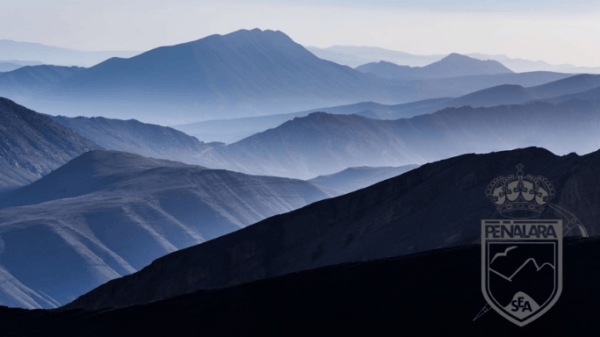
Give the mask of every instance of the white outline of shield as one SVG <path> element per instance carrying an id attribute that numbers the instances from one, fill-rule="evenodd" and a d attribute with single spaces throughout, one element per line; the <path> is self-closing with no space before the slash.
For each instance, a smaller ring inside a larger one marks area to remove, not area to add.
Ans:
<path id="1" fill-rule="evenodd" d="M 498 313 L 505 318 L 518 326 L 522 327 L 532 322 L 540 317 L 553 307 L 562 293 L 563 284 L 562 279 L 563 264 L 562 219 L 515 219 L 486 219 L 481 221 L 481 289 L 484 297 L 488 304 Z M 554 296 L 548 304 L 530 317 L 523 321 L 518 320 L 497 306 L 495 302 L 490 298 L 487 292 L 487 285 L 486 264 L 487 264 L 486 253 L 485 223 L 491 221 L 497 224 L 514 224 L 514 221 L 518 221 L 521 224 L 526 223 L 547 224 L 551 222 L 556 225 L 556 231 L 558 242 L 558 270 L 556 270 L 558 283 L 556 291 Z"/>

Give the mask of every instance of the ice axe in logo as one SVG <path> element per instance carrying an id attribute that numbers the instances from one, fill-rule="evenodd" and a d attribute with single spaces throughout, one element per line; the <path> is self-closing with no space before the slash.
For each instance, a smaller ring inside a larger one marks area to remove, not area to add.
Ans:
<path id="1" fill-rule="evenodd" d="M 549 204 L 549 207 L 553 209 L 564 217 L 567 221 L 563 223 L 563 237 L 567 235 L 573 228 L 577 227 L 580 231 L 582 237 L 588 237 L 588 233 L 584 226 L 579 219 L 577 219 L 574 215 L 563 208 L 555 204 Z M 473 320 L 475 321 L 493 308 L 487 303 L 479 312 Z"/>

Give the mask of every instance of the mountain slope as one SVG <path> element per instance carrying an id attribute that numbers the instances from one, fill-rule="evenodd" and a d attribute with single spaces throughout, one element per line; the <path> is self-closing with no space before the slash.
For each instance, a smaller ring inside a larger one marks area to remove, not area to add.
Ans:
<path id="1" fill-rule="evenodd" d="M 128 59 L 112 58 L 48 88 L 38 97 L 32 98 L 32 106 L 46 104 L 49 113 L 73 115 L 77 110 L 85 111 L 87 116 L 94 114 L 109 117 L 123 117 L 168 122 L 189 119 L 193 121 L 220 117 L 225 113 L 237 117 L 277 112 L 282 113 L 282 103 L 285 102 L 285 109 L 291 112 L 320 105 L 335 105 L 358 100 L 356 96 L 368 97 L 378 87 L 387 83 L 372 80 L 354 69 L 319 59 L 280 31 L 242 30 L 225 35 L 212 35 L 199 40 L 172 46 L 157 48 Z M 0 93 L 11 89 L 0 85 Z M 168 118 L 163 114 L 167 109 L 170 113 Z"/>
<path id="2" fill-rule="evenodd" d="M 407 166 L 395 167 L 353 167 L 331 175 L 317 177 L 308 181 L 318 186 L 323 186 L 332 190 L 347 193 L 355 191 L 402 174 L 419 166 L 417 165 L 405 165 Z"/>
<path id="3" fill-rule="evenodd" d="M 15 70 L 22 67 L 22 65 L 14 64 L 16 63 L 6 62 L 0 62 L 0 72 L 7 72 Z"/>
<path id="4" fill-rule="evenodd" d="M 548 99 L 553 102 L 563 102 L 569 99 L 591 99 L 584 93 L 595 88 L 600 87 L 600 75 L 595 75 L 583 74 L 569 77 L 544 84 L 526 88 L 518 85 L 502 85 L 482 90 L 442 103 L 443 107 L 458 107 L 468 105 L 474 107 L 488 107 L 507 104 L 520 104 L 536 100 L 541 100 Z"/>
<path id="5" fill-rule="evenodd" d="M 69 128 L 106 149 L 133 153 L 148 157 L 172 160 L 190 164 L 194 163 L 194 155 L 199 152 L 210 150 L 210 145 L 202 142 L 181 132 L 168 127 L 142 123 L 136 120 L 127 120 L 109 119 L 101 117 L 88 118 L 84 117 L 70 118 L 62 116 L 50 117 L 57 122 Z"/>
<path id="6" fill-rule="evenodd" d="M 485 196 L 485 188 L 496 176 L 513 174 L 518 163 L 525 165 L 525 172 L 546 177 L 555 187 L 556 197 L 551 201 L 577 215 L 591 236 L 600 234 L 600 198 L 593 192 L 600 187 L 596 167 L 600 162 L 600 151 L 581 157 L 574 154 L 559 157 L 543 149 L 527 148 L 481 155 L 468 154 L 425 165 L 399 176 L 358 191 L 335 198 L 321 201 L 295 211 L 270 218 L 231 234 L 160 258 L 138 273 L 107 283 L 72 302 L 66 308 L 98 308 L 143 303 L 167 298 L 203 289 L 219 288 L 339 263 L 403 255 L 439 248 L 476 243 L 480 237 L 480 220 L 499 217 L 493 205 Z M 554 218 L 562 216 L 549 209 L 542 217 Z M 575 230 L 570 235 L 580 235 Z"/>
<path id="7" fill-rule="evenodd" d="M 89 150 L 99 149 L 99 146 L 49 118 L 17 104 L 10 100 L 0 97 L 0 191 L 21 186 L 36 180 L 73 158 Z"/>
<path id="8" fill-rule="evenodd" d="M 489 108 L 448 108 L 435 113 L 397 120 L 376 120 L 354 115 L 335 115 L 323 113 L 316 113 L 289 121 L 276 128 L 257 134 L 232 144 L 216 148 L 212 151 L 196 156 L 197 163 L 206 167 L 225 168 L 241 172 L 310 179 L 320 175 L 333 174 L 349 167 L 366 166 L 398 166 L 430 162 L 465 153 L 481 153 L 525 147 L 530 145 L 545 147 L 556 153 L 563 154 L 574 152 L 585 154 L 600 148 L 600 140 L 595 129 L 600 127 L 600 107 L 598 103 L 586 101 L 570 101 L 556 105 L 540 102 L 523 105 L 506 105 Z"/>
<path id="9" fill-rule="evenodd" d="M 370 63 L 355 68 L 364 73 L 370 73 L 382 78 L 403 80 L 409 79 L 445 78 L 480 75 L 489 75 L 514 73 L 497 61 L 483 61 L 475 59 L 459 54 L 453 53 L 436 62 L 423 67 L 417 67 L 401 66 L 393 63 L 382 61 L 378 63 Z"/>
<path id="10" fill-rule="evenodd" d="M 573 240 L 566 238 L 564 252 L 564 290 L 559 300 L 548 312 L 525 328 L 519 328 L 492 310 L 475 321 L 472 320 L 486 303 L 481 293 L 479 244 L 385 259 L 336 265 L 212 291 L 200 291 L 187 295 L 137 306 L 107 310 L 34 311 L 0 308 L 0 320 L 6 333 L 21 336 L 40 335 L 41 330 L 45 336 L 83 335 L 90 336 L 122 336 L 171 335 L 175 326 L 180 336 L 196 336 L 200 333 L 213 335 L 276 336 L 295 336 L 318 335 L 387 335 L 392 331 L 416 331 L 426 335 L 496 336 L 565 335 L 576 333 L 596 335 L 600 332 L 600 326 L 589 309 L 600 305 L 595 293 L 600 267 L 597 257 L 599 238 Z"/>
<path id="11" fill-rule="evenodd" d="M 129 274 L 144 267 L 158 257 L 226 234 L 273 215 L 289 211 L 331 196 L 308 182 L 282 178 L 250 176 L 230 171 L 211 170 L 196 166 L 147 158 L 123 152 L 109 151 L 90 151 L 78 157 L 34 183 L 0 196 L 0 239 L 3 249 L 0 255 L 0 269 L 6 276 L 0 286 L 0 301 L 4 305 L 32 308 L 59 306 L 112 279 Z"/>
<path id="12" fill-rule="evenodd" d="M 279 31 L 263 31 L 256 29 L 239 31 L 224 35 L 212 35 L 199 40 L 177 45 L 157 48 L 128 59 L 112 58 L 90 68 L 69 71 L 69 75 L 51 75 L 52 81 L 39 79 L 48 77 L 49 72 L 65 72 L 65 67 L 26 67 L 26 77 L 20 69 L 7 73 L 0 73 L 0 95 L 19 100 L 34 109 L 42 109 L 48 114 L 70 116 L 103 116 L 109 118 L 134 118 L 144 122 L 172 125 L 204 121 L 213 119 L 236 118 L 298 112 L 325 106 L 335 106 L 374 101 L 384 104 L 397 104 L 442 97 L 455 97 L 498 84 L 524 84 L 519 80 L 505 75 L 521 75 L 507 73 L 488 75 L 478 78 L 410 80 L 387 80 L 320 59 Z M 533 74 L 535 84 L 541 84 L 565 74 Z M 462 65 L 461 61 L 448 57 L 441 63 L 450 77 L 454 65 Z M 437 72 L 433 64 L 428 69 Z M 477 73 L 489 73 L 480 68 Z"/>

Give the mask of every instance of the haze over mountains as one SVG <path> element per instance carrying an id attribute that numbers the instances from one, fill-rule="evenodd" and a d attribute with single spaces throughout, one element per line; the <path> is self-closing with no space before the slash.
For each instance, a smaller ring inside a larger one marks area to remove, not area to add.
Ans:
<path id="1" fill-rule="evenodd" d="M 429 259 L 368 261 L 479 243 L 480 219 L 499 217 L 483 191 L 493 178 L 514 173 L 517 163 L 525 164 L 525 172 L 550 178 L 557 192 L 553 202 L 576 214 L 591 235 L 600 235 L 599 181 L 596 169 L 600 163 L 600 75 L 576 75 L 552 72 L 515 73 L 504 64 L 452 54 L 424 64 L 401 66 L 379 61 L 355 69 L 320 59 L 281 32 L 255 29 L 208 37 L 179 45 L 158 48 L 127 59 L 115 57 L 89 68 L 48 65 L 26 66 L 0 74 L 0 94 L 41 112 L 36 112 L 0 97 L 0 304 L 25 308 L 53 308 L 70 303 L 59 311 L 34 312 L 53 327 L 32 332 L 43 335 L 62 323 L 98 321 L 127 324 L 127 318 L 146 312 L 147 317 L 176 317 L 184 307 L 213 319 L 236 296 L 248 311 L 246 319 L 256 318 L 272 303 L 313 303 L 301 317 L 335 317 L 314 303 L 326 303 L 330 292 L 352 305 L 357 298 L 368 308 L 385 306 L 385 296 L 375 296 L 372 303 L 364 293 L 377 290 L 373 275 L 385 275 L 398 282 L 415 272 L 415 279 L 440 276 L 434 271 L 409 266 Z M 326 51 L 354 62 L 387 51 L 364 48 L 344 57 L 345 48 L 331 48 Z M 464 262 L 451 264 L 455 273 L 469 257 L 443 250 L 433 264 L 460 256 Z M 390 56 L 423 63 L 424 57 L 392 52 Z M 424 293 L 423 281 L 414 293 L 398 287 L 406 299 Z M 17 322 L 29 313 L 0 309 Z M 349 297 L 358 284 L 370 284 L 370 288 Z M 543 218 L 561 217 L 549 208 Z M 178 124 L 176 129 L 148 123 Z M 260 299 L 263 293 L 265 301 L 252 305 L 250 299 Z M 207 332 L 197 325 L 189 333 Z M 379 268 L 379 263 L 400 269 Z M 382 279 L 386 293 L 392 288 Z M 312 285 L 320 295 L 310 295 Z"/>
<path id="2" fill-rule="evenodd" d="M 376 87 L 386 85 L 370 79 L 352 69 L 319 59 L 281 32 L 255 30 L 243 30 L 222 36 L 214 35 L 195 41 L 174 46 L 158 48 L 129 59 L 114 58 L 66 78 L 61 78 L 56 84 L 35 92 L 25 103 L 35 108 L 44 106 L 44 111 L 51 113 L 61 110 L 61 114 L 73 114 L 76 110 L 89 116 L 93 112 L 109 117 L 124 116 L 150 119 L 165 121 L 164 110 L 170 110 L 169 120 L 216 118 L 226 112 L 231 117 L 235 116 L 299 110 L 319 102 L 323 104 L 339 104 L 353 100 L 353 94 L 368 97 Z M 0 85 L 0 94 L 7 92 L 16 95 L 13 89 Z M 24 84 L 17 79 L 18 84 L 28 90 L 32 84 Z M 0 84 L 3 78 L 9 74 L 0 75 Z"/>
<path id="3" fill-rule="evenodd" d="M 413 79 L 423 79 L 446 78 L 466 76 L 485 75 L 507 74 L 514 73 L 497 61 L 484 61 L 478 60 L 465 56 L 454 53 L 445 57 L 441 60 L 423 67 L 418 67 L 402 66 L 392 63 L 383 61 L 361 65 L 355 69 L 365 73 L 370 73 L 382 78 L 402 80 Z"/>
<path id="4" fill-rule="evenodd" d="M 600 149 L 600 140 L 595 131 L 599 125 L 600 107 L 597 102 L 591 101 L 572 100 L 555 105 L 550 103 L 536 102 L 524 105 L 507 105 L 485 108 L 473 108 L 469 106 L 458 108 L 448 108 L 435 113 L 397 120 L 375 120 L 355 115 L 339 115 L 316 113 L 289 121 L 276 128 L 259 133 L 235 143 L 214 148 L 215 152 L 206 152 L 195 157 L 198 164 L 209 167 L 220 167 L 242 172 L 309 179 L 319 175 L 332 174 L 349 167 L 364 166 L 398 166 L 430 162 L 465 153 L 481 153 L 518 148 L 532 145 L 545 147 L 558 154 L 574 152 L 584 154 Z"/>
<path id="5" fill-rule="evenodd" d="M 165 124 L 181 124 L 205 120 L 289 113 L 322 107 L 373 101 L 384 104 L 395 104 L 440 97 L 455 97 L 500 84 L 538 85 L 566 76 L 558 73 L 545 73 L 478 75 L 482 78 L 467 78 L 464 74 L 485 73 L 489 70 L 468 71 L 465 67 L 457 67 L 465 57 L 451 56 L 446 61 L 431 66 L 447 76 L 461 76 L 453 78 L 413 80 L 389 80 L 362 73 L 351 68 L 320 59 L 279 31 L 263 31 L 256 29 L 239 31 L 226 35 L 215 35 L 180 45 L 157 48 L 128 59 L 113 58 L 89 68 L 45 66 L 27 67 L 0 74 L 0 96 L 8 97 L 37 110 L 54 115 L 77 116 L 101 116 L 111 118 L 133 118 L 146 122 Z M 467 72 L 456 72 L 460 68 Z"/>
<path id="6" fill-rule="evenodd" d="M 372 62 L 386 61 L 408 66 L 413 67 L 422 67 L 440 60 L 446 55 L 415 55 L 399 51 L 394 51 L 376 47 L 339 46 L 333 46 L 327 48 L 307 47 L 307 49 L 318 57 L 323 59 L 332 61 L 343 65 L 347 65 L 353 68 Z"/>
<path id="7" fill-rule="evenodd" d="M 158 257 L 223 235 L 273 215 L 287 212 L 331 196 L 328 192 L 307 182 L 282 178 L 250 176 L 234 172 L 208 169 L 196 166 L 147 158 L 123 152 L 107 151 L 90 151 L 76 158 L 34 183 L 0 196 L 0 238 L 3 249 L 0 255 L 0 270 L 4 276 L 0 287 L 0 302 L 4 305 L 32 308 L 50 308 L 65 304 L 80 295 L 107 281 L 139 270 Z"/>
<path id="8" fill-rule="evenodd" d="M 286 114 L 280 114 L 265 116 L 214 120 L 173 126 L 175 128 L 206 142 L 214 141 L 232 143 L 252 135 L 277 126 L 296 117 L 304 117 L 313 112 L 326 112 L 334 114 L 355 114 L 376 119 L 389 119 L 408 118 L 427 113 L 431 113 L 454 105 L 444 104 L 454 99 L 451 97 L 441 97 L 414 102 L 390 105 L 372 102 L 364 102 L 346 105 L 320 108 Z M 460 96 L 464 93 L 470 93 L 495 86 L 509 84 L 527 87 L 537 86 L 573 77 L 568 74 L 541 72 L 531 73 L 470 76 L 442 79 L 423 80 L 417 81 L 413 80 L 405 82 L 407 86 L 415 86 L 424 96 L 433 95 L 437 92 Z M 588 88 L 576 83 L 567 83 L 562 88 L 567 92 L 572 93 L 574 88 Z M 563 94 L 557 90 L 556 95 Z"/>
<path id="9" fill-rule="evenodd" d="M 219 144 L 206 144 L 193 137 L 171 128 L 150 124 L 142 123 L 136 120 L 127 120 L 109 119 L 102 117 L 87 118 L 83 117 L 70 118 L 62 116 L 50 117 L 55 121 L 65 126 L 106 149 L 133 153 L 148 157 L 172 160 L 190 164 L 195 164 L 194 155 L 211 149 L 211 145 L 220 146 Z"/>
<path id="10" fill-rule="evenodd" d="M 368 63 L 384 61 L 394 63 L 398 65 L 414 67 L 422 67 L 440 60 L 447 55 L 418 55 L 375 47 L 336 46 L 326 48 L 306 47 L 314 54 L 323 59 L 350 66 L 354 68 Z M 476 53 L 470 53 L 465 55 L 482 61 L 491 60 L 498 61 L 511 70 L 518 73 L 525 72 L 544 71 L 570 73 L 600 73 L 600 67 L 579 67 L 568 64 L 554 65 L 548 63 L 540 60 L 535 61 L 516 58 L 511 58 L 505 55 L 495 55 Z"/>
<path id="11" fill-rule="evenodd" d="M 25 66 L 43 65 L 42 64 L 41 62 L 34 62 L 13 60 L 9 60 L 7 61 L 0 61 L 0 72 L 7 72 L 15 70 Z"/>
<path id="12" fill-rule="evenodd" d="M 352 167 L 331 175 L 319 176 L 308 181 L 318 186 L 323 186 L 331 190 L 337 191 L 341 194 L 348 193 L 370 186 L 379 182 L 402 174 L 419 166 L 417 165 L 405 165 L 407 166 L 395 167 L 368 167 L 364 166 L 360 167 Z"/>
<path id="13" fill-rule="evenodd" d="M 13 60 L 42 63 L 64 66 L 73 66 L 90 67 L 113 57 L 131 57 L 141 53 L 136 51 L 82 51 L 65 48 L 60 48 L 36 43 L 24 42 L 20 42 L 9 40 L 0 40 L 0 61 L 8 61 Z"/>

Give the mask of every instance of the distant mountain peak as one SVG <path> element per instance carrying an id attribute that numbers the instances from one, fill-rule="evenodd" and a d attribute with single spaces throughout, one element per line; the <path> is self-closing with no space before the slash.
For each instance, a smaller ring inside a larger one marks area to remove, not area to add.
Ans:
<path id="1" fill-rule="evenodd" d="M 503 74 L 514 73 L 498 61 L 483 61 L 456 53 L 451 53 L 439 61 L 435 62 L 423 67 L 411 67 L 399 65 L 385 61 L 374 62 L 363 65 L 356 68 L 358 70 L 365 73 L 371 73 L 382 78 L 399 79 L 418 79 L 441 78 L 459 77 L 466 76 Z"/>

